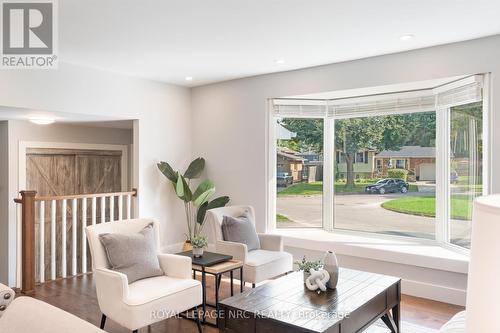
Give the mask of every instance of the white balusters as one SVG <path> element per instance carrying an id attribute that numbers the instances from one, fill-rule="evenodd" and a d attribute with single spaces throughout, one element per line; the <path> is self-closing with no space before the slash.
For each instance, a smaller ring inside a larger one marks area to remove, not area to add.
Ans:
<path id="1" fill-rule="evenodd" d="M 39 206 L 39 275 L 40 283 L 43 283 L 45 280 L 45 253 L 44 249 L 45 245 L 45 201 L 40 201 Z"/>
<path id="2" fill-rule="evenodd" d="M 54 280 L 59 277 L 64 278 L 82 273 L 87 273 L 87 263 L 88 265 L 86 230 L 86 226 L 111 221 L 120 221 L 132 218 L 132 200 L 133 192 L 97 194 L 54 197 L 45 197 L 38 199 L 37 212 L 39 223 L 39 243 L 36 248 L 38 260 L 38 278 L 41 284 L 50 280 Z M 46 246 L 46 242 L 49 242 L 49 235 L 45 230 L 49 225 L 50 217 L 50 246 Z M 71 233 L 68 239 L 68 221 L 70 217 Z M 100 199 L 100 219 L 97 214 Z M 50 264 L 50 273 L 44 274 Z M 46 214 L 50 201 L 50 214 Z M 45 264 L 45 258 L 50 255 L 50 259 Z M 71 260 L 68 256 L 68 248 L 71 253 Z M 80 240 L 82 246 L 77 246 Z M 67 267 L 69 260 L 71 267 Z M 81 226 L 78 224 L 81 217 Z M 80 250 L 82 255 L 77 256 Z M 69 211 L 71 216 L 67 216 Z M 109 197 L 109 203 L 106 202 Z"/>
<path id="3" fill-rule="evenodd" d="M 123 195 L 119 195 L 118 198 L 118 219 L 120 222 L 123 218 Z"/>
<path id="4" fill-rule="evenodd" d="M 56 278 L 56 204 L 57 204 L 56 200 L 52 200 L 51 203 L 51 280 L 55 280 Z"/>
<path id="5" fill-rule="evenodd" d="M 67 274 L 66 249 L 66 242 L 67 220 L 67 200 L 63 198 L 62 203 L 62 213 L 61 234 L 61 248 L 62 246 L 61 253 L 61 274 L 63 278 L 65 278 Z"/>
<path id="6" fill-rule="evenodd" d="M 131 219 L 131 196 L 129 193 L 127 196 L 127 213 L 126 217 L 127 219 Z"/>
<path id="7" fill-rule="evenodd" d="M 72 274 L 73 276 L 77 274 L 77 220 L 78 216 L 77 205 L 77 199 L 75 198 L 76 199 L 72 199 L 72 249 Z"/>
<path id="8" fill-rule="evenodd" d="M 81 269 L 82 273 L 86 273 L 87 271 L 87 248 L 86 231 L 85 229 L 87 225 L 87 198 L 83 198 L 82 200 L 81 207 L 81 213 L 82 219 L 81 217 L 82 224 L 81 237 L 81 246 L 82 244 L 81 251 L 82 251 L 81 256 Z"/>
<path id="9" fill-rule="evenodd" d="M 96 223 L 96 215 L 97 203 L 97 199 L 96 197 L 92 197 L 92 225 L 95 225 Z"/>
<path id="10" fill-rule="evenodd" d="M 105 223 L 105 219 L 106 207 L 105 202 L 106 197 L 102 196 L 104 197 L 101 197 L 101 223 Z"/>
<path id="11" fill-rule="evenodd" d="M 110 216 L 109 221 L 114 221 L 115 219 L 114 220 L 114 215 L 115 199 L 114 201 L 115 197 L 114 196 L 110 196 L 109 198 L 110 204 Z"/>

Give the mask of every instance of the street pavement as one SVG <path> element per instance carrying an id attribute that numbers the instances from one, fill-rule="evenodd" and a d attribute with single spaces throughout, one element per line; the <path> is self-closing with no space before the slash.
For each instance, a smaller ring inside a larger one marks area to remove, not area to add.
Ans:
<path id="1" fill-rule="evenodd" d="M 378 194 L 348 194 L 335 196 L 335 228 L 380 233 L 434 239 L 435 231 L 435 219 L 427 217 L 406 214 L 395 212 L 382 208 L 381 204 L 386 201 L 404 196 L 415 195 L 430 195 L 426 193 L 391 194 L 382 195 Z M 314 196 L 281 196 L 277 198 L 277 213 L 284 215 L 293 222 L 279 222 L 277 227 L 322 227 L 322 195 Z M 468 244 L 468 239 L 462 239 L 464 235 L 468 235 L 470 231 L 470 221 L 452 220 L 452 235 L 456 242 L 461 242 L 463 246 Z"/>

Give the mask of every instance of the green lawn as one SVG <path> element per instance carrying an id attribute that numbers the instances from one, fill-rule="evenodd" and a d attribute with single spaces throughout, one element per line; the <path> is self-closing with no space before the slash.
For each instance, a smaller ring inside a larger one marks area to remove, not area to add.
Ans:
<path id="1" fill-rule="evenodd" d="M 291 220 L 289 218 L 284 215 L 280 214 L 276 214 L 276 220 L 278 223 L 283 222 L 291 222 Z"/>
<path id="2" fill-rule="evenodd" d="M 323 187 L 322 182 L 315 182 L 311 183 L 296 183 L 277 193 L 278 196 L 305 195 L 315 195 L 322 194 L 322 189 Z"/>
<path id="3" fill-rule="evenodd" d="M 304 196 L 321 195 L 323 192 L 323 186 L 322 182 L 315 182 L 311 183 L 296 183 L 281 191 L 276 195 L 281 196 Z M 347 188 L 344 182 L 335 181 L 335 193 L 364 193 L 365 186 L 370 184 L 374 184 L 377 180 L 370 182 L 356 182 L 354 188 Z M 418 189 L 416 185 L 410 184 L 409 192 L 417 192 Z"/>
<path id="4" fill-rule="evenodd" d="M 425 196 L 413 197 L 409 196 L 388 201 L 382 204 L 383 208 L 397 212 L 415 215 L 431 217 L 435 217 L 436 201 L 434 196 Z M 472 205 L 467 196 L 454 196 L 451 201 L 451 217 L 454 219 L 467 220 L 471 220 Z"/>

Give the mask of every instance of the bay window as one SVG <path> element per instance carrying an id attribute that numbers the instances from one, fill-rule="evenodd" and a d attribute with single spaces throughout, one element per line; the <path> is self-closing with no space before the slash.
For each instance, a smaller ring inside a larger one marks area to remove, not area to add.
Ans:
<path id="1" fill-rule="evenodd" d="M 406 92 L 337 99 L 276 99 L 272 101 L 270 118 L 275 126 L 270 126 L 271 150 L 269 171 L 271 176 L 270 216 L 275 228 L 322 228 L 328 231 L 345 230 L 434 240 L 463 248 L 470 247 L 471 213 L 474 198 L 487 192 L 485 171 L 488 143 L 483 133 L 483 122 L 486 111 L 483 95 L 487 92 L 482 75 L 475 75 L 438 87 Z"/>

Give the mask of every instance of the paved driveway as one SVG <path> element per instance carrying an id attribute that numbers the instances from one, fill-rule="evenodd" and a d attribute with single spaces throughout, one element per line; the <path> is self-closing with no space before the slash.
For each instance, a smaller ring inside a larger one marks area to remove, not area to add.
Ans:
<path id="1" fill-rule="evenodd" d="M 431 218 L 399 213 L 387 210 L 380 206 L 383 202 L 403 196 L 414 195 L 426 195 L 417 193 L 410 193 L 406 194 L 392 194 L 382 195 L 374 194 L 370 195 L 364 194 L 336 195 L 335 200 L 335 228 L 390 234 L 402 235 L 433 239 L 435 231 L 435 219 Z M 287 196 L 277 198 L 277 213 L 284 215 L 294 222 L 279 222 L 278 227 L 317 227 L 322 225 L 322 196 Z M 470 222 L 453 220 L 453 233 L 457 235 L 466 235 L 470 226 Z"/>

